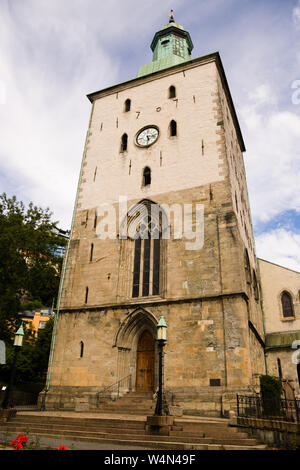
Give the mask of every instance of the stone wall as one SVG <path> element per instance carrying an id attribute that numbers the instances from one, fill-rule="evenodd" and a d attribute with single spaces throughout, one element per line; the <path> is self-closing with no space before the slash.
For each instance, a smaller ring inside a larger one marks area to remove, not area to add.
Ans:
<path id="1" fill-rule="evenodd" d="M 230 426 L 237 426 L 242 431 L 247 431 L 250 435 L 254 436 L 266 444 L 271 447 L 277 447 L 282 449 L 299 450 L 300 444 L 300 424 L 296 423 L 266 419 L 236 417 L 231 419 Z"/>
<path id="2" fill-rule="evenodd" d="M 201 62 L 183 66 L 103 93 L 94 101 L 74 227 L 72 235 L 58 322 L 48 401 L 54 407 L 72 407 L 85 392 L 93 404 L 98 392 L 131 373 L 135 383 L 137 347 L 139 337 L 146 328 L 154 338 L 158 321 L 163 311 L 168 325 L 168 341 L 165 350 L 165 387 L 183 407 L 185 412 L 218 415 L 234 406 L 234 393 L 252 389 L 254 376 L 264 370 L 263 329 L 259 297 L 255 293 L 252 281 L 248 283 L 245 267 L 245 251 L 248 246 L 252 271 L 256 270 L 255 260 L 240 214 L 234 206 L 234 191 L 233 162 L 228 152 L 228 137 L 235 131 L 233 138 L 236 145 L 240 144 L 233 115 L 228 120 L 224 113 L 233 112 L 226 93 L 220 93 L 219 70 L 213 57 Z M 100 203 L 111 204 L 119 220 L 119 195 L 129 198 L 125 212 L 135 204 L 145 199 L 161 206 L 177 205 L 184 212 L 185 205 L 190 204 L 194 211 L 197 204 L 203 207 L 204 225 L 192 215 L 192 230 L 203 230 L 203 244 L 196 249 L 187 248 L 185 234 L 174 238 L 175 222 L 172 215 L 167 219 L 170 226 L 170 239 L 162 240 L 160 263 L 160 292 L 157 296 L 132 298 L 133 240 L 119 240 L 119 222 L 116 226 L 117 237 L 104 239 L 97 237 L 100 220 L 95 217 Z M 146 149 L 139 148 L 133 143 L 137 131 L 147 124 L 157 125 L 161 131 L 157 143 Z M 152 175 L 150 187 L 142 187 L 141 176 L 145 164 L 151 167 Z M 171 118 L 177 121 L 178 136 L 170 137 L 168 128 Z M 125 131 L 128 135 L 128 149 L 120 153 L 120 138 Z M 176 86 L 176 100 L 169 100 L 167 92 L 170 85 Z M 124 102 L 128 97 L 133 105 L 129 113 L 124 113 Z M 238 154 L 239 172 L 243 172 L 241 147 Z M 157 353 L 154 382 L 157 388 Z"/>

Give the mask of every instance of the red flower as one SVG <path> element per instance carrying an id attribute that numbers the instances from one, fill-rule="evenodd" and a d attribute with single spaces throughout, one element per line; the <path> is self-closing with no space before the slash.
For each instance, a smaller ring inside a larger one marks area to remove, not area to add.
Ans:
<path id="1" fill-rule="evenodd" d="M 16 439 L 11 441 L 10 445 L 14 447 L 14 450 L 22 450 L 23 448 L 23 444 L 27 444 L 26 443 L 28 440 L 27 436 L 19 434 Z"/>
<path id="2" fill-rule="evenodd" d="M 58 445 L 58 450 L 67 450 L 66 446 L 62 445 L 60 445 L 59 447 Z"/>

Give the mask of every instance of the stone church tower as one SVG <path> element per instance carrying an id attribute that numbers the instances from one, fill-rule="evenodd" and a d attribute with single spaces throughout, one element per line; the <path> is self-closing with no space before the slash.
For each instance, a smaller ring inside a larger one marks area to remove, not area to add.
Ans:
<path id="1" fill-rule="evenodd" d="M 84 396 L 91 410 L 97 408 L 99 392 L 130 375 L 132 390 L 155 391 L 158 383 L 158 361 L 156 341 L 156 327 L 162 313 L 166 321 L 168 338 L 165 350 L 165 387 L 183 407 L 185 413 L 217 415 L 226 413 L 237 392 L 252 391 L 258 374 L 265 373 L 264 335 L 259 283 L 243 159 L 244 143 L 219 53 L 191 59 L 193 44 L 189 34 L 171 18 L 169 22 L 156 33 L 152 42 L 153 61 L 141 67 L 136 78 L 88 95 L 92 108 L 75 204 L 70 243 L 66 252 L 48 372 L 46 408 L 74 409 L 77 400 Z"/>

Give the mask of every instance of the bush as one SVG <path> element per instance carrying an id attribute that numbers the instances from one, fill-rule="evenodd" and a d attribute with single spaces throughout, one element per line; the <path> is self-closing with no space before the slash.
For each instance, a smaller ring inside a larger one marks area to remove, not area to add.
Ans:
<path id="1" fill-rule="evenodd" d="M 282 387 L 282 383 L 280 378 L 267 375 L 261 375 L 260 378 L 260 385 L 262 401 L 264 414 L 268 416 L 272 415 L 279 416 L 281 412 L 281 401 Z"/>

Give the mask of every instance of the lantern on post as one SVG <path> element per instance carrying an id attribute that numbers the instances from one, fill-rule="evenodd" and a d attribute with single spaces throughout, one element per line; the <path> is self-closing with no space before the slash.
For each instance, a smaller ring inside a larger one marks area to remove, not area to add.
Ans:
<path id="1" fill-rule="evenodd" d="M 167 339 L 167 325 L 163 313 L 160 318 L 159 322 L 157 326 L 157 339 L 159 350 L 159 386 L 157 396 L 157 401 L 155 411 L 155 415 L 162 416 L 163 410 L 163 355 L 164 357 L 163 349 L 166 343 Z"/>
<path id="2" fill-rule="evenodd" d="M 13 363 L 11 371 L 10 381 L 9 385 L 6 390 L 5 396 L 2 403 L 2 407 L 3 409 L 10 408 L 14 408 L 12 393 L 16 368 L 17 357 L 20 349 L 21 348 L 23 343 L 24 333 L 23 323 L 21 323 L 21 325 L 15 334 L 14 341 L 14 356 Z"/>

